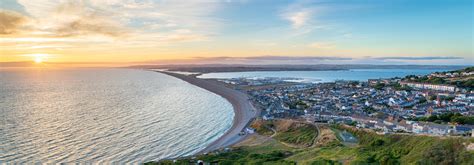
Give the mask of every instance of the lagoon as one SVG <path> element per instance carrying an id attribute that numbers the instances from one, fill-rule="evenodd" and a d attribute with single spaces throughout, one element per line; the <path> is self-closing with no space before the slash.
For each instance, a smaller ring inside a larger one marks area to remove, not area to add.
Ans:
<path id="1" fill-rule="evenodd" d="M 203 74 L 197 77 L 207 79 L 211 78 L 216 79 L 248 78 L 296 78 L 300 79 L 304 81 L 315 82 L 332 82 L 336 80 L 343 80 L 366 81 L 369 79 L 389 78 L 396 77 L 403 77 L 409 75 L 423 75 L 439 71 L 446 71 L 446 69 L 352 69 L 348 70 L 326 71 L 266 71 L 244 72 L 231 72 L 209 73 Z"/>

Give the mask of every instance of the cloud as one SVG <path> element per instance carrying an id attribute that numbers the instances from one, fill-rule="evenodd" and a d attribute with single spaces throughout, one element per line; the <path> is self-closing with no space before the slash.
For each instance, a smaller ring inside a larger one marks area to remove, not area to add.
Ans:
<path id="1" fill-rule="evenodd" d="M 18 38 L 37 38 L 41 40 L 48 38 L 66 38 L 77 39 L 87 41 L 91 38 L 103 37 L 109 37 L 109 40 L 103 38 L 104 44 L 112 40 L 116 45 L 118 41 L 123 44 L 136 46 L 141 45 L 148 47 L 159 44 L 165 45 L 167 44 L 194 41 L 208 41 L 210 37 L 215 36 L 222 21 L 216 18 L 215 12 L 219 10 L 221 5 L 225 4 L 224 2 L 214 1 L 202 1 L 198 0 L 188 1 L 157 1 L 145 0 L 141 1 L 125 0 L 109 0 L 105 1 L 97 0 L 92 1 L 86 0 L 44 0 L 40 1 L 22 0 L 17 1 L 24 8 L 24 12 L 31 17 L 30 21 L 26 23 L 27 28 L 23 29 L 26 33 L 22 36 L 10 36 Z M 14 25 L 21 24 L 9 21 L 6 22 Z M 1 31 L 10 32 L 11 24 L 8 29 Z M 126 37 L 126 39 L 118 40 L 119 37 Z"/>
<path id="2" fill-rule="evenodd" d="M 376 57 L 372 58 L 370 57 L 368 58 L 379 60 L 455 60 L 464 59 L 463 57 L 449 56 L 423 56 L 419 57 Z"/>
<path id="3" fill-rule="evenodd" d="M 312 42 L 314 43 L 310 43 L 308 46 L 308 47 L 320 49 L 331 49 L 335 48 L 335 44 L 322 42 Z"/>
<path id="4" fill-rule="evenodd" d="M 100 23 L 99 19 L 98 19 L 93 16 L 89 17 L 82 17 L 72 21 L 61 25 L 56 29 L 54 29 L 55 34 L 59 36 L 67 37 L 74 36 L 93 35 L 95 34 L 108 36 L 115 37 L 122 35 L 127 32 L 121 27 L 113 24 L 101 23 Z"/>
<path id="5" fill-rule="evenodd" d="M 282 15 L 283 19 L 288 20 L 291 24 L 293 28 L 298 29 L 308 24 L 308 22 L 310 19 L 312 15 L 312 10 L 307 9 L 303 9 L 299 11 L 292 11 L 286 12 Z"/>
<path id="6" fill-rule="evenodd" d="M 115 37 L 125 33 L 125 28 L 118 22 L 111 18 L 112 15 L 93 8 L 88 7 L 85 1 L 67 1 L 63 3 L 51 3 L 52 1 L 37 2 L 25 1 L 19 1 L 25 7 L 25 11 L 28 16 L 22 14 L 14 11 L 6 10 L 0 10 L 0 34 L 9 35 L 19 38 L 25 37 L 32 38 L 55 38 L 81 36 L 94 35 L 101 35 Z"/>
<path id="7" fill-rule="evenodd" d="M 292 61 L 290 60 L 297 61 L 299 60 L 304 61 L 308 61 L 335 60 L 352 60 L 352 58 L 340 57 L 317 56 L 275 56 L 269 55 L 267 56 L 260 56 L 240 57 L 229 57 L 225 56 L 217 57 L 194 57 L 195 59 L 206 60 L 243 60 L 270 61 Z"/>
<path id="8" fill-rule="evenodd" d="M 319 23 L 316 23 L 315 19 L 317 15 L 320 15 L 323 10 L 322 6 L 316 6 L 310 1 L 298 1 L 293 3 L 292 3 L 282 10 L 280 12 L 280 18 L 289 22 L 293 30 L 297 32 L 295 35 L 299 35 L 304 34 L 311 32 L 315 29 L 322 29 L 327 28 Z"/>
<path id="9" fill-rule="evenodd" d="M 357 3 L 342 1 L 314 0 L 295 0 L 282 9 L 281 9 L 278 16 L 282 19 L 288 22 L 291 27 L 293 34 L 292 36 L 299 36 L 305 34 L 311 33 L 315 31 L 323 32 L 328 35 L 341 33 L 339 32 L 344 30 L 343 34 L 338 34 L 342 37 L 347 38 L 352 38 L 352 34 L 344 24 L 344 22 L 338 22 L 331 19 L 333 14 L 343 13 L 347 13 L 351 11 L 364 9 L 366 5 L 363 3 Z"/>
<path id="10" fill-rule="evenodd" d="M 12 11 L 4 10 L 0 10 L 0 34 L 4 35 L 8 34 L 12 34 L 17 33 L 27 20 L 27 17 L 26 17 L 19 13 Z"/>
<path id="11" fill-rule="evenodd" d="M 235 57 L 224 56 L 214 57 L 195 57 L 188 60 L 176 61 L 174 62 L 181 63 L 202 63 L 200 64 L 209 63 L 234 64 L 342 64 L 340 63 L 349 64 L 393 64 L 393 60 L 400 60 L 397 64 L 415 64 L 420 61 L 425 60 L 459 60 L 465 58 L 459 57 L 438 57 L 434 56 L 412 57 L 368 57 L 358 58 L 344 57 L 322 56 L 283 56 L 266 55 L 262 56 Z"/>
<path id="12" fill-rule="evenodd" d="M 257 56 L 255 57 L 246 57 L 246 59 L 259 60 L 276 60 L 274 61 L 283 60 L 350 60 L 353 58 L 336 57 L 318 56 Z"/>
<path id="13" fill-rule="evenodd" d="M 257 56 L 237 57 L 226 56 L 208 57 L 195 57 L 188 59 L 163 60 L 145 61 L 139 63 L 146 64 L 241 64 L 262 65 L 266 65 L 283 64 L 281 65 L 290 64 L 296 65 L 299 64 L 339 64 L 342 62 L 346 63 L 351 62 L 352 58 L 341 57 L 319 56 L 282 56 L 265 55 L 261 56 Z"/>
<path id="14" fill-rule="evenodd" d="M 115 14 L 92 7 L 88 7 L 88 4 L 83 1 L 68 1 L 57 6 L 52 14 L 54 19 L 58 22 L 58 25 L 52 27 L 52 32 L 60 36 L 68 37 L 73 36 L 96 35 L 103 35 L 107 36 L 116 37 L 126 33 L 126 29 L 122 23 L 117 21 L 113 18 Z M 53 21 L 46 18 L 47 23 Z"/>
<path id="15" fill-rule="evenodd" d="M 121 11 L 114 13 L 121 19 L 129 25 L 148 33 L 174 34 L 179 29 L 186 29 L 198 35 L 214 35 L 222 22 L 222 20 L 218 19 L 215 14 L 221 7 L 225 3 L 217 1 L 198 0 L 184 1 L 176 0 L 178 1 L 143 1 L 139 2 L 126 0 L 116 0 L 114 1 L 92 1 L 91 5 L 106 11 Z"/>
<path id="16" fill-rule="evenodd" d="M 189 42 L 209 42 L 219 33 L 219 26 L 226 22 L 220 19 L 216 13 L 227 3 L 219 1 L 197 0 L 183 1 L 179 0 L 173 1 L 137 0 L 43 0 L 39 1 L 25 0 L 14 0 L 15 7 L 0 5 L 0 49 L 13 59 L 18 58 L 13 56 L 18 54 L 44 52 L 53 52 L 65 57 L 81 52 L 95 52 L 109 55 L 112 49 L 120 54 L 135 52 L 140 55 L 147 54 L 176 54 L 181 51 L 189 51 L 174 48 Z"/>

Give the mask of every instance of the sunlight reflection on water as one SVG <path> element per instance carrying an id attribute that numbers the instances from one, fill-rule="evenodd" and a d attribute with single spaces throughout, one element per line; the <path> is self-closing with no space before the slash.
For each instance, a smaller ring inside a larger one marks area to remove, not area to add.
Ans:
<path id="1" fill-rule="evenodd" d="M 11 162 L 39 162 L 46 163 L 69 162 L 141 162 L 191 154 L 200 150 L 223 134 L 231 126 L 233 116 L 232 105 L 223 98 L 217 95 L 185 82 L 169 76 L 149 71 L 122 69 L 84 69 L 82 70 L 54 70 L 0 71 L 0 90 L 0 145 L 2 149 L 0 153 L 0 163 Z"/>

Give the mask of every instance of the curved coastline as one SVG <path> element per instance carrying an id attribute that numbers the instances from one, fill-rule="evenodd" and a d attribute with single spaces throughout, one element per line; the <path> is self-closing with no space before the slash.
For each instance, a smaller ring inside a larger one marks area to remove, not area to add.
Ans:
<path id="1" fill-rule="evenodd" d="M 200 79 L 195 77 L 195 75 L 185 75 L 163 71 L 157 71 L 157 72 L 178 78 L 189 83 L 197 86 L 207 90 L 223 97 L 231 103 L 233 107 L 234 113 L 234 117 L 232 127 L 225 133 L 215 141 L 211 143 L 205 148 L 196 154 L 204 154 L 215 150 L 224 148 L 232 145 L 245 139 L 248 135 L 238 135 L 256 115 L 258 113 L 249 100 L 248 96 L 241 92 L 227 87 L 221 82 L 215 80 L 205 79 Z"/>

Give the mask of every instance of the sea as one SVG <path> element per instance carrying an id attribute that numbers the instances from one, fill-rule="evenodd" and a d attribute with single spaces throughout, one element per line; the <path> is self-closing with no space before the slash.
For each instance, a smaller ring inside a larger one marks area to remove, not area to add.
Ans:
<path id="1" fill-rule="evenodd" d="M 365 81 L 369 79 L 391 78 L 396 77 L 404 77 L 408 75 L 424 75 L 429 74 L 434 72 L 445 71 L 449 70 L 445 68 L 441 68 L 437 69 L 433 69 L 351 69 L 347 70 L 315 71 L 262 71 L 240 72 L 226 72 L 208 73 L 198 76 L 199 78 L 210 79 L 222 79 L 245 78 L 253 79 L 266 78 L 278 78 L 283 79 L 288 78 L 289 81 L 294 81 L 315 83 L 322 82 L 333 82 L 337 80 Z"/>
<path id="2" fill-rule="evenodd" d="M 201 150 L 221 136 L 231 127 L 234 115 L 232 105 L 222 97 L 198 87 L 173 77 L 152 71 L 128 69 L 42 69 L 35 68 L 19 70 L 0 70 L 0 164 L 13 163 L 85 163 L 89 164 L 106 163 L 140 163 L 156 160 L 190 155 Z"/>

